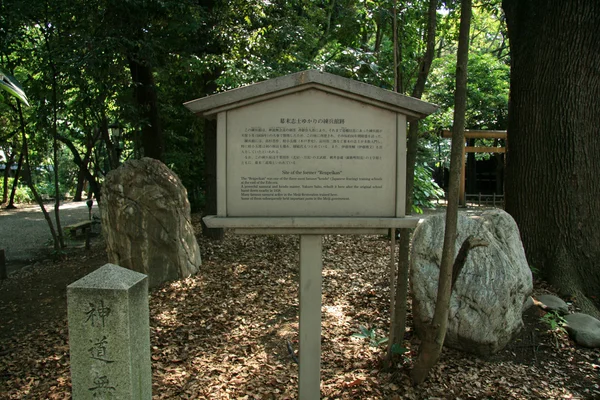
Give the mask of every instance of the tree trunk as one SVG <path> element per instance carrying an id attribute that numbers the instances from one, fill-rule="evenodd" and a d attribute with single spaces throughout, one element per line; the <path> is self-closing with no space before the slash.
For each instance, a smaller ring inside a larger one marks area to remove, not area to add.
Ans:
<path id="1" fill-rule="evenodd" d="M 58 139 L 68 147 L 71 152 L 73 156 L 73 161 L 80 169 L 84 173 L 85 177 L 89 183 L 90 187 L 90 191 L 95 194 L 94 195 L 99 203 L 100 202 L 101 196 L 100 189 L 100 185 L 97 180 L 95 175 L 92 174 L 89 169 L 89 161 L 91 158 L 91 154 L 94 148 L 93 146 L 88 148 L 84 159 L 82 159 L 78 151 L 73 142 L 69 139 L 63 136 L 59 135 Z M 97 136 L 92 142 L 93 144 L 97 140 Z M 100 132 L 97 133 L 100 135 Z"/>
<path id="2" fill-rule="evenodd" d="M 10 197 L 8 204 L 6 207 L 8 209 L 15 209 L 16 207 L 14 204 L 15 194 L 16 196 L 16 191 L 21 173 L 24 158 L 23 155 L 23 149 L 18 159 L 17 168 L 13 181 Z"/>
<path id="3" fill-rule="evenodd" d="M 455 104 L 451 156 L 449 190 L 443 248 L 439 274 L 438 289 L 435 310 L 431 324 L 425 328 L 425 336 L 419 349 L 419 354 L 411 374 L 412 383 L 419 384 L 423 382 L 431 369 L 437 362 L 441 353 L 447 329 L 450 300 L 452 285 L 452 277 L 457 231 L 458 198 L 461 172 L 462 154 L 464 143 L 464 132 L 467 92 L 467 71 L 469 43 L 469 35 L 471 15 L 471 0 L 462 0 L 461 5 L 461 15 L 457 56 Z"/>
<path id="4" fill-rule="evenodd" d="M 141 119 L 142 119 L 141 136 L 144 156 L 163 161 L 164 149 L 164 141 L 159 117 L 156 91 L 153 74 L 151 66 L 136 59 L 135 56 L 130 55 L 128 58 L 130 71 L 134 87 L 134 93 Z"/>
<path id="5" fill-rule="evenodd" d="M 89 166 L 94 146 L 99 136 L 99 132 L 95 135 L 86 135 L 86 152 L 82 160 L 74 145 L 69 146 L 71 151 L 77 153 L 77 156 L 73 156 L 79 160 L 75 161 L 79 168 L 78 178 L 76 192 L 74 199 L 74 201 L 82 201 L 82 194 L 86 181 L 90 181 L 89 177 L 91 174 L 89 171 Z M 94 191 L 92 188 L 97 189 L 97 182 L 93 178 L 90 182 L 90 191 Z M 88 193 L 88 198 L 91 198 L 90 193 Z M 98 195 L 96 199 L 99 199 Z"/>
<path id="6" fill-rule="evenodd" d="M 73 200 L 74 202 L 78 202 L 82 201 L 82 195 L 85 185 L 86 180 L 85 177 L 85 171 L 80 167 L 78 172 L 76 188 Z"/>
<path id="7" fill-rule="evenodd" d="M 600 292 L 600 246 L 600 181 L 597 176 L 600 169 L 600 141 L 598 135 L 600 124 L 600 50 L 600 2 L 586 0 L 558 1 L 524 0 L 503 0 L 511 51 L 511 77 L 508 132 L 508 149 L 506 171 L 506 209 L 518 223 L 529 264 L 539 269 L 547 280 L 560 290 L 560 294 L 574 296 L 583 310 L 596 316 L 600 315 L 591 298 Z"/>
<path id="8" fill-rule="evenodd" d="M 11 167 L 14 163 L 15 153 L 14 148 L 7 156 L 3 178 L 3 188 L 2 199 L 0 202 L 0 204 L 5 204 L 8 200 L 8 191 L 9 193 L 8 184 L 8 180 L 10 176 Z M 5 150 L 5 155 L 7 152 Z"/>
<path id="9" fill-rule="evenodd" d="M 32 193 L 36 202 L 37 202 L 41 209 L 48 225 L 53 239 L 54 249 L 58 251 L 61 248 L 59 238 L 49 213 L 48 212 L 45 207 L 42 199 L 36 189 L 31 175 L 32 171 L 31 165 L 29 161 L 27 140 L 25 127 L 25 123 L 20 102 L 17 102 L 18 113 L 19 113 L 20 126 L 22 133 L 23 146 L 22 157 L 23 158 L 27 173 L 23 177 L 25 181 Z"/>
<path id="10" fill-rule="evenodd" d="M 403 343 L 406 323 L 408 284 L 409 252 L 412 229 L 400 229 L 399 251 L 397 273 L 393 270 L 392 275 L 396 275 L 395 285 L 392 285 L 391 296 L 392 303 L 389 339 L 387 353 L 387 359 L 391 362 L 394 347 L 401 348 Z M 435 53 L 435 38 L 437 23 L 436 14 L 437 0 L 429 0 L 426 50 L 412 94 L 414 98 L 421 98 Z M 408 134 L 407 149 L 406 193 L 405 215 L 412 215 L 412 210 L 414 187 L 414 175 L 418 145 L 418 121 L 410 122 Z M 396 85 L 399 80 L 396 76 Z"/>
<path id="11" fill-rule="evenodd" d="M 58 130 L 57 123 L 58 119 L 57 114 L 58 103 L 57 88 L 57 74 L 56 66 L 52 60 L 50 63 L 52 74 L 52 90 L 53 112 L 52 130 L 53 146 L 53 173 L 54 177 L 55 199 L 54 210 L 56 226 L 56 231 L 58 238 L 58 248 L 55 241 L 55 250 L 59 250 L 65 247 L 63 231 L 62 231 L 60 215 L 60 195 L 61 197 L 60 188 L 59 176 L 58 139 Z M 48 38 L 45 39 L 49 50 L 50 48 Z M 29 170 L 31 174 L 31 169 L 29 169 Z"/>
<path id="12" fill-rule="evenodd" d="M 394 82 L 394 91 L 400 92 L 400 83 L 399 60 L 398 35 L 397 18 L 397 0 L 394 0 L 393 5 L 392 16 L 392 20 L 393 54 Z"/>

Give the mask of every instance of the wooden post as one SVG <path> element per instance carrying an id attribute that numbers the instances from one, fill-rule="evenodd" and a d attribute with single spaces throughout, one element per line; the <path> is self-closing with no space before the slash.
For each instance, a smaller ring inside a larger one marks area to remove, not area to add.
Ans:
<path id="1" fill-rule="evenodd" d="M 299 364 L 299 400 L 305 400 L 320 399 L 320 366 L 321 344 L 321 323 L 322 243 L 321 235 L 300 235 L 300 319 L 299 324 L 300 338 L 299 347 L 300 351 Z"/>
<path id="2" fill-rule="evenodd" d="M 0 249 L 0 279 L 7 279 L 6 259 L 5 258 L 5 251 L 4 249 Z"/>

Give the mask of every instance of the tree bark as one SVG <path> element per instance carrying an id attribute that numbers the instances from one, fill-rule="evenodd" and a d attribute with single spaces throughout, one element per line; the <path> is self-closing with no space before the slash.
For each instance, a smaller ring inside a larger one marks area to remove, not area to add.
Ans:
<path id="1" fill-rule="evenodd" d="M 2 200 L 0 203 L 3 204 L 7 203 L 8 199 L 8 191 L 9 193 L 8 185 L 8 181 L 10 174 L 11 169 L 14 162 L 16 152 L 13 148 L 8 156 L 5 164 L 5 168 L 3 178 L 3 187 Z"/>
<path id="2" fill-rule="evenodd" d="M 37 191 L 33 182 L 31 171 L 32 171 L 31 165 L 29 161 L 29 157 L 27 139 L 25 127 L 26 126 L 20 102 L 17 102 L 18 114 L 19 112 L 20 127 L 22 132 L 23 148 L 23 158 L 27 173 L 23 177 L 33 195 L 35 200 L 41 208 L 45 219 L 48 225 L 53 239 L 54 249 L 57 251 L 61 249 L 59 238 L 49 213 L 48 212 L 45 207 L 41 197 Z"/>
<path id="3" fill-rule="evenodd" d="M 471 0 L 462 0 L 461 5 L 461 15 L 457 56 L 455 104 L 451 156 L 449 189 L 443 247 L 439 275 L 437 299 L 433 318 L 430 325 L 425 328 L 425 336 L 419 349 L 419 354 L 410 377 L 415 385 L 423 382 L 431 369 L 437 362 L 440 356 L 447 329 L 451 290 L 452 286 L 452 275 L 457 232 L 458 195 L 461 171 L 462 154 L 464 143 L 464 133 L 467 91 L 467 72 L 471 11 Z"/>
<path id="4" fill-rule="evenodd" d="M 24 158 L 23 155 L 23 150 L 22 150 L 18 160 L 17 167 L 14 178 L 13 179 L 13 184 L 11 190 L 11 192 L 8 204 L 6 207 L 8 209 L 15 209 L 16 207 L 14 204 L 15 194 L 16 196 L 16 190 L 18 186 L 19 180 L 21 173 Z"/>
<path id="5" fill-rule="evenodd" d="M 398 262 L 395 285 L 392 285 L 391 296 L 392 301 L 390 329 L 387 353 L 387 360 L 391 361 L 394 347 L 402 347 L 406 325 L 408 282 L 409 253 L 412 229 L 401 229 L 400 233 Z M 435 55 L 435 38 L 437 23 L 436 13 L 437 5 L 437 0 L 429 0 L 426 51 L 424 55 L 412 96 L 416 98 L 421 98 L 423 93 L 433 59 Z M 412 215 L 412 210 L 414 187 L 414 175 L 418 144 L 418 122 L 414 121 L 409 124 L 407 147 L 407 158 L 405 215 Z"/>
<path id="6" fill-rule="evenodd" d="M 506 15 L 511 54 L 511 79 L 508 130 L 508 146 L 505 187 L 506 191 L 506 209 L 518 223 L 529 264 L 539 269 L 544 277 L 564 295 L 574 296 L 584 311 L 600 316 L 592 298 L 600 293 L 600 246 L 600 181 L 597 176 L 600 169 L 600 141 L 598 135 L 600 124 L 600 46 L 600 2 L 587 0 L 559 1 L 523 0 L 503 0 L 503 7 Z"/>
<path id="7" fill-rule="evenodd" d="M 54 179 L 55 197 L 54 210 L 56 227 L 56 231 L 58 238 L 58 248 L 55 242 L 55 250 L 59 250 L 65 247 L 63 231 L 62 231 L 60 215 L 60 199 L 61 195 L 60 191 L 59 172 L 58 143 L 58 130 L 57 123 L 58 119 L 57 112 L 58 105 L 57 86 L 57 73 L 56 66 L 52 60 L 50 63 L 52 74 L 52 90 L 53 112 L 52 128 L 53 148 L 53 171 Z M 46 39 L 46 43 L 50 53 L 50 45 L 47 36 Z"/>
<path id="8" fill-rule="evenodd" d="M 85 177 L 89 183 L 90 187 L 90 191 L 95 194 L 94 195 L 99 203 L 100 202 L 101 196 L 100 189 L 100 185 L 97 180 L 95 175 L 92 174 L 89 169 L 89 160 L 91 157 L 91 153 L 94 147 L 93 146 L 88 148 L 84 159 L 82 159 L 76 147 L 73 142 L 69 139 L 63 136 L 59 135 L 58 139 L 68 147 L 71 152 L 73 156 L 73 161 L 80 169 L 84 173 Z M 96 138 L 92 141 L 95 142 Z M 86 159 L 88 160 L 86 165 Z"/>
<path id="9" fill-rule="evenodd" d="M 79 167 L 79 171 L 78 171 L 76 187 L 75 193 L 73 199 L 74 202 L 78 202 L 82 201 L 82 195 L 84 188 L 86 180 L 85 177 L 85 172 L 82 167 Z M 87 161 L 84 161 L 84 165 L 88 166 L 87 165 Z"/>
<path id="10" fill-rule="evenodd" d="M 142 120 L 141 135 L 144 156 L 163 161 L 164 149 L 164 140 L 158 110 L 157 96 L 152 69 L 150 65 L 140 61 L 135 57 L 131 55 L 128 58 L 130 71 L 134 88 L 134 93 L 140 115 Z"/>

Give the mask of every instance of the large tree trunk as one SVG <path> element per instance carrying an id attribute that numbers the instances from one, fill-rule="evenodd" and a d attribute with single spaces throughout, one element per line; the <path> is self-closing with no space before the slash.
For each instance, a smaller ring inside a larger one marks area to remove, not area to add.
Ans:
<path id="1" fill-rule="evenodd" d="M 575 296 L 578 305 L 588 312 L 599 315 L 590 298 L 600 293 L 600 192 L 600 137 L 600 69 L 600 2 L 587 0 L 557 1 L 525 0 L 503 0 L 503 6 L 506 14 L 512 62 L 508 132 L 508 150 L 506 172 L 506 209 L 515 219 L 520 229 L 528 261 L 542 272 L 545 278 L 565 295 Z"/>
<path id="2" fill-rule="evenodd" d="M 156 88 L 154 82 L 153 72 L 151 66 L 139 60 L 133 56 L 129 56 L 129 67 L 134 87 L 134 91 L 138 109 L 143 122 L 141 128 L 144 156 L 154 158 L 162 161 L 164 153 L 164 142 L 158 110 L 158 106 Z"/>

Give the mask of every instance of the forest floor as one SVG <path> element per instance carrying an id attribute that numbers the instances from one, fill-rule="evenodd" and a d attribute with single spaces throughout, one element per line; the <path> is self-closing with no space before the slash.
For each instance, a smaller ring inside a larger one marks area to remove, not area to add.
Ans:
<path id="1" fill-rule="evenodd" d="M 297 397 L 298 367 L 288 349 L 288 343 L 298 351 L 298 239 L 292 236 L 235 236 L 228 233 L 222 242 L 198 237 L 204 263 L 196 276 L 167 284 L 150 291 L 150 316 L 154 399 L 292 399 Z M 384 349 L 370 346 L 368 340 L 352 337 L 363 326 L 374 330 L 379 338 L 386 335 L 389 318 L 388 262 L 389 240 L 380 236 L 326 236 L 323 245 L 323 280 L 321 392 L 324 399 L 587 399 L 600 398 L 600 351 L 577 347 L 560 329 L 552 331 L 534 307 L 525 314 L 525 330 L 505 349 L 487 360 L 446 348 L 425 383 L 416 388 L 410 385 L 408 374 L 418 348 L 418 340 L 413 333 L 409 304 L 406 338 L 407 353 L 390 368 L 384 368 L 381 361 Z M 96 237 L 90 250 L 77 248 L 61 261 L 39 260 L 0 281 L 0 399 L 70 399 L 69 351 L 66 312 L 66 286 L 107 262 L 101 237 Z M 541 282 L 535 282 L 535 293 L 552 293 L 553 289 Z M 193 216 L 199 234 L 199 216 Z"/>

